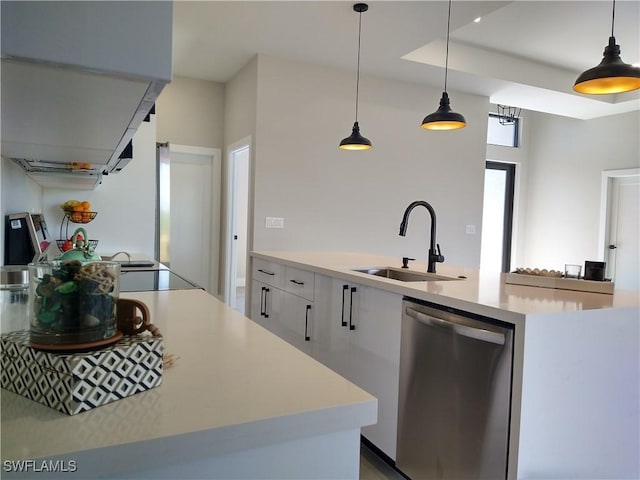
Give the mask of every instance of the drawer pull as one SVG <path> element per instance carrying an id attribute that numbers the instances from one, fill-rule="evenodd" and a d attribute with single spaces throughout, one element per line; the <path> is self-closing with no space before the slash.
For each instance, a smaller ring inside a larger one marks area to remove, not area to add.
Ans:
<path id="1" fill-rule="evenodd" d="M 267 311 L 268 302 L 268 298 L 269 288 L 265 287 L 264 286 L 265 292 L 264 300 L 265 298 L 264 307 L 264 316 L 265 318 L 269 318 L 269 315 Z"/>
<path id="2" fill-rule="evenodd" d="M 300 286 L 303 286 L 304 284 L 304 282 L 298 281 L 294 279 L 291 279 L 290 282 Z"/>
<path id="3" fill-rule="evenodd" d="M 349 330 L 355 330 L 355 326 L 353 323 L 353 300 L 354 294 L 357 291 L 356 287 L 352 287 L 351 290 L 350 306 L 349 321 Z"/>
<path id="4" fill-rule="evenodd" d="M 342 327 L 346 327 L 347 325 L 345 318 L 345 293 L 348 291 L 349 287 L 348 285 L 343 285 L 342 300 L 341 324 Z"/>
<path id="5" fill-rule="evenodd" d="M 308 326 L 309 316 L 309 312 L 311 309 L 311 305 L 306 305 L 305 320 L 305 341 L 310 341 L 310 338 Z"/>
<path id="6" fill-rule="evenodd" d="M 274 272 L 270 272 L 262 269 L 258 269 L 258 272 L 260 272 L 267 275 L 271 276 L 275 276 L 275 274 Z"/>

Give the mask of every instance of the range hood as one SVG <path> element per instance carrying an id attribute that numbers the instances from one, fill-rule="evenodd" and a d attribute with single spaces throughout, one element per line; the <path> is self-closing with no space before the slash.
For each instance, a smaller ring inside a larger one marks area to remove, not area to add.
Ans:
<path id="1" fill-rule="evenodd" d="M 132 158 L 130 142 L 138 127 L 151 110 L 162 89 L 171 80 L 171 38 L 172 6 L 170 2 L 18 2 L 2 1 L 2 25 L 1 102 L 1 152 L 3 157 L 13 159 L 39 184 L 46 186 L 55 178 L 56 185 L 68 178 L 70 186 L 82 184 L 94 185 L 100 182 L 103 176 L 121 171 Z"/>

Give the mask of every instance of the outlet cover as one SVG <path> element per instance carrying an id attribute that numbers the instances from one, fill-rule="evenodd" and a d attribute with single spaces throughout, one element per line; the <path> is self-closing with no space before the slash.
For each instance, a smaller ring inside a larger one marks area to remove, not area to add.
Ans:
<path id="1" fill-rule="evenodd" d="M 280 228 L 280 229 L 284 228 L 284 218 L 282 217 L 266 217 L 266 228 Z"/>
<path id="2" fill-rule="evenodd" d="M 477 234 L 476 233 L 476 226 L 474 225 L 466 225 L 466 234 L 473 235 Z"/>

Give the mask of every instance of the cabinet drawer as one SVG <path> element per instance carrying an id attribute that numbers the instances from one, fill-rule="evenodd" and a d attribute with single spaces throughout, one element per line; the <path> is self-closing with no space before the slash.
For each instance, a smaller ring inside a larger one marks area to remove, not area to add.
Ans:
<path id="1" fill-rule="evenodd" d="M 284 266 L 282 265 L 257 258 L 252 258 L 252 278 L 272 286 L 284 289 L 285 278 L 284 271 Z"/>
<path id="2" fill-rule="evenodd" d="M 314 297 L 314 274 L 315 273 L 291 267 L 285 267 L 285 290 L 308 300 L 313 301 Z"/>

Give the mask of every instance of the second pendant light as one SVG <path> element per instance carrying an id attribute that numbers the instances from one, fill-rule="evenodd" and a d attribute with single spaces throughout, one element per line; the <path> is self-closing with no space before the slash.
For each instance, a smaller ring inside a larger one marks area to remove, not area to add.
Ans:
<path id="1" fill-rule="evenodd" d="M 340 142 L 339 148 L 345 150 L 367 150 L 373 148 L 370 140 L 364 137 L 360 133 L 358 118 L 359 74 L 360 66 L 360 53 L 361 31 L 361 19 L 362 13 L 368 11 L 368 5 L 364 3 L 358 3 L 353 6 L 353 10 L 359 14 L 358 42 L 357 65 L 356 93 L 355 112 L 355 122 L 354 122 L 351 135 Z"/>
<path id="2" fill-rule="evenodd" d="M 466 121 L 463 115 L 456 113 L 451 110 L 449 97 L 447 91 L 448 64 L 449 48 L 451 8 L 451 0 L 449 0 L 448 7 L 447 35 L 446 40 L 445 76 L 444 83 L 444 90 L 441 97 L 439 107 L 436 112 L 430 114 L 425 117 L 422 123 L 422 128 L 430 130 L 450 130 L 464 128 L 466 125 Z"/>

